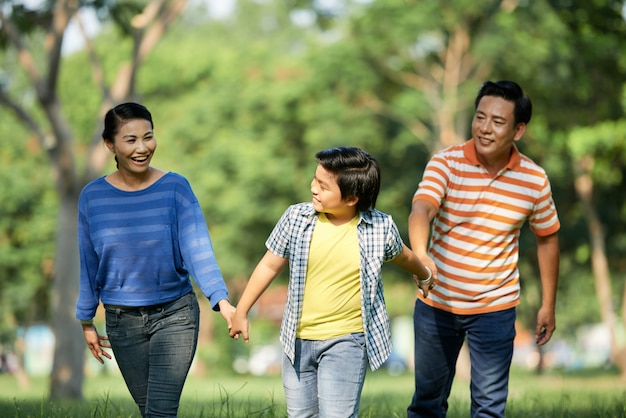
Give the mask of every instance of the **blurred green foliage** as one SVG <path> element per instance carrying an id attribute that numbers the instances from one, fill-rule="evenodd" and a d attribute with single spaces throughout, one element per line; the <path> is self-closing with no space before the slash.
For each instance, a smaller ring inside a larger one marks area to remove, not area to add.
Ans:
<path id="1" fill-rule="evenodd" d="M 204 209 L 218 259 L 229 285 L 248 276 L 264 252 L 264 241 L 287 205 L 308 199 L 315 151 L 338 145 L 362 146 L 381 162 L 383 185 L 377 208 L 393 215 L 405 239 L 411 199 L 431 153 L 441 147 L 440 134 L 446 127 L 437 118 L 451 105 L 451 127 L 461 139 L 467 137 L 475 92 L 485 79 L 517 79 L 533 99 L 534 115 L 520 149 L 548 170 L 562 223 L 562 276 L 559 286 L 557 333 L 566 338 L 578 324 L 600 320 L 590 269 L 590 251 L 586 223 L 573 186 L 573 174 L 581 156 L 594 156 L 595 204 L 606 231 L 606 248 L 614 284 L 616 311 L 621 302 L 626 264 L 626 215 L 624 173 L 626 166 L 626 27 L 623 1 L 611 1 L 609 8 L 594 2 L 462 0 L 436 2 L 384 0 L 338 2 L 337 9 L 315 9 L 316 2 L 241 1 L 233 14 L 217 21 L 196 4 L 178 21 L 141 68 L 137 78 L 142 102 L 153 112 L 158 149 L 153 164 L 185 175 L 190 181 Z M 0 112 L 0 199 L 0 343 L 11 343 L 17 326 L 48 320 L 57 208 L 53 179 L 44 152 L 8 112 Z M 101 96 L 93 80 L 85 51 L 64 56 L 59 88 L 65 114 L 72 127 L 79 156 L 103 117 L 98 114 Z M 519 317 L 531 328 L 541 299 L 533 235 L 526 229 L 521 238 L 522 303 Z M 132 46 L 114 27 L 105 25 L 95 40 L 108 80 Z M 384 271 L 391 313 L 411 315 L 413 295 L 403 287 L 407 276 L 392 267 Z M 11 74 L 11 90 L 36 117 L 31 89 L 16 70 L 13 52 L 5 50 L 0 57 L 4 75 Z M 456 68 L 448 61 L 444 51 L 456 42 L 465 49 Z M 455 84 L 443 73 L 457 69 Z"/>

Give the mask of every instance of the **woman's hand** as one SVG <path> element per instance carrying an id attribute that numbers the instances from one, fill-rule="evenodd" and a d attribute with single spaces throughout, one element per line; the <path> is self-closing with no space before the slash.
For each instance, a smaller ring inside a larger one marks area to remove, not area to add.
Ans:
<path id="1" fill-rule="evenodd" d="M 220 300 L 218 303 L 220 310 L 220 312 L 224 319 L 226 320 L 229 332 L 232 327 L 232 319 L 233 315 L 235 312 L 235 307 L 231 305 L 229 301 L 225 299 Z"/>
<path id="2" fill-rule="evenodd" d="M 110 360 L 113 357 L 106 351 L 102 348 L 111 348 L 110 344 L 107 336 L 102 336 L 98 334 L 95 324 L 84 324 L 82 326 L 84 335 L 87 345 L 91 352 L 94 357 L 102 364 L 104 364 L 103 356 Z"/>

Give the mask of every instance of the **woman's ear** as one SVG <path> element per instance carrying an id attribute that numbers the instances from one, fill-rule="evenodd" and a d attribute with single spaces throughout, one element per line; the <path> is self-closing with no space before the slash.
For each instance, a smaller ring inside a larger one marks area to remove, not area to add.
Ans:
<path id="1" fill-rule="evenodd" d="M 108 139 L 103 139 L 104 142 L 106 146 L 109 150 L 110 152 L 115 153 L 114 148 L 114 146 L 113 141 L 107 140 Z"/>

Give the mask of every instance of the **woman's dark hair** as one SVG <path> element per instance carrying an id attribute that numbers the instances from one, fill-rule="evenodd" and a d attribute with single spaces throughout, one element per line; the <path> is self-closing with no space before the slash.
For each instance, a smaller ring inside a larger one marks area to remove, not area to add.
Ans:
<path id="1" fill-rule="evenodd" d="M 154 130 L 154 126 L 151 114 L 146 107 L 140 104 L 132 102 L 127 102 L 115 106 L 106 113 L 104 121 L 104 128 L 102 134 L 102 138 L 106 141 L 113 142 L 115 136 L 119 131 L 122 125 L 126 122 L 133 119 L 141 119 L 149 121 Z"/>
<path id="2" fill-rule="evenodd" d="M 356 210 L 363 211 L 374 208 L 380 188 L 380 169 L 377 161 L 370 154 L 356 147 L 340 147 L 325 150 L 318 152 L 315 156 L 318 163 L 328 171 L 336 175 L 339 188 L 343 199 L 351 197 L 357 197 L 358 201 L 356 205 Z"/>
<path id="3" fill-rule="evenodd" d="M 526 95 L 524 93 L 521 87 L 515 82 L 507 80 L 503 80 L 495 82 L 489 81 L 485 82 L 479 90 L 478 94 L 475 100 L 475 108 L 477 108 L 480 101 L 484 96 L 493 96 L 500 97 L 508 101 L 514 102 L 514 112 L 515 124 L 522 123 L 528 124 L 532 115 L 532 104 L 530 98 Z"/>

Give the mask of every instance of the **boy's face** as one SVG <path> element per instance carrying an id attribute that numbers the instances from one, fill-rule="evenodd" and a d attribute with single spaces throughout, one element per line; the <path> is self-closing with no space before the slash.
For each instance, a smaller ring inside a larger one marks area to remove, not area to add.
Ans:
<path id="1" fill-rule="evenodd" d="M 322 165 L 318 164 L 315 173 L 313 181 L 311 183 L 312 202 L 316 211 L 324 213 L 331 219 L 332 217 L 341 218 L 346 218 L 350 219 L 356 215 L 356 206 L 357 198 L 353 198 L 343 199 L 337 182 L 336 175 L 326 170 Z"/>

